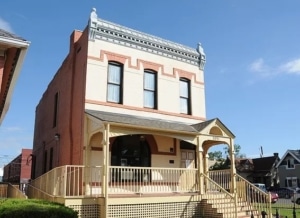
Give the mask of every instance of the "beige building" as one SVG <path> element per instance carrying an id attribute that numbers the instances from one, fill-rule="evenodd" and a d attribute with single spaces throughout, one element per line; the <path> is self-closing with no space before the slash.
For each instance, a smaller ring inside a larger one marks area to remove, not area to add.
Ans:
<path id="1" fill-rule="evenodd" d="M 80 217 L 218 217 L 223 213 L 230 217 L 237 217 L 236 181 L 231 179 L 225 182 L 223 187 L 209 177 L 207 157 L 207 152 L 210 147 L 217 144 L 227 144 L 232 150 L 234 136 L 219 119 L 206 119 L 205 102 L 204 66 L 206 59 L 204 51 L 200 44 L 192 48 L 110 22 L 99 18 L 93 8 L 85 31 L 73 31 L 70 40 L 70 50 L 41 99 L 36 109 L 35 131 L 33 148 L 32 181 L 29 191 L 29 197 L 37 197 L 62 202 L 78 211 Z M 218 210 L 207 199 L 217 199 L 216 195 L 210 197 L 210 191 L 221 193 L 220 199 L 228 199 L 231 206 Z M 235 170 L 234 163 L 227 178 L 233 178 Z M 234 161 L 234 153 L 230 156 Z"/>

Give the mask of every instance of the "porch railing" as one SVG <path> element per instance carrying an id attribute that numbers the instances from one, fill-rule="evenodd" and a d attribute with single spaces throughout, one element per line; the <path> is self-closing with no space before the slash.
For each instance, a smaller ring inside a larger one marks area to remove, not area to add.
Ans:
<path id="1" fill-rule="evenodd" d="M 184 192 L 194 192 L 199 191 L 199 186 L 197 173 L 197 169 L 170 168 L 138 167 L 120 167 L 111 166 L 109 169 L 110 182 L 109 187 L 109 194 L 132 193 L 139 193 L 143 194 L 150 193 L 161 193 Z"/>
<path id="2" fill-rule="evenodd" d="M 271 200 L 271 194 L 262 190 L 255 186 L 247 180 L 240 176 L 241 175 L 236 174 L 232 177 L 231 175 L 230 170 L 218 170 L 214 171 L 208 171 L 208 177 L 217 183 L 225 189 L 233 193 L 232 186 L 232 178 L 236 180 L 236 188 L 237 198 L 239 202 L 246 202 L 250 203 L 247 206 L 249 211 L 255 213 L 261 214 L 265 212 L 265 213 L 270 214 L 272 213 Z"/>
<path id="3" fill-rule="evenodd" d="M 91 195 L 93 194 L 91 187 L 95 185 L 101 183 L 102 173 L 102 167 L 97 166 L 89 167 L 91 166 L 72 165 L 68 165 L 64 166 L 58 167 L 44 174 L 31 182 L 28 187 L 28 196 L 35 195 L 39 191 L 44 194 L 54 197 L 77 197 Z M 94 194 L 101 194 L 97 192 Z"/>
<path id="4" fill-rule="evenodd" d="M 195 192 L 199 191 L 199 186 L 197 169 L 171 168 L 136 167 L 132 167 L 110 166 L 108 170 L 108 194 L 129 194 L 133 193 L 146 194 L 161 193 L 184 192 Z M 56 168 L 39 177 L 30 183 L 28 187 L 28 195 L 31 196 L 37 195 L 39 189 L 41 195 L 48 195 L 52 197 L 73 197 L 104 196 L 102 179 L 103 173 L 103 167 L 99 166 L 90 167 L 86 166 L 68 165 Z"/>
<path id="5" fill-rule="evenodd" d="M 9 183 L 7 189 L 7 197 L 10 198 L 14 198 L 25 199 L 28 197 L 20 190 L 18 185 L 13 185 Z"/>
<path id="6" fill-rule="evenodd" d="M 209 204 L 203 204 L 204 206 L 205 207 L 201 208 L 207 217 L 211 216 L 213 217 L 214 216 L 211 211 L 208 205 L 212 204 L 215 209 L 215 213 L 221 213 L 226 214 L 231 217 L 236 217 L 238 204 L 235 200 L 235 196 L 231 193 L 230 193 L 223 187 L 218 183 L 212 179 L 207 175 L 203 174 L 200 175 L 204 178 L 204 185 L 205 183 L 204 190 L 205 188 L 204 194 L 201 196 L 202 200 Z M 210 211 L 207 214 L 206 211 Z"/>

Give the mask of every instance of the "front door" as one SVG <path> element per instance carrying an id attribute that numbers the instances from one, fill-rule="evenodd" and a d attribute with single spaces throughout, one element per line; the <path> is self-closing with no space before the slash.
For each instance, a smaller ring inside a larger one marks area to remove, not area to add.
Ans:
<path id="1" fill-rule="evenodd" d="M 193 150 L 181 150 L 181 168 L 186 168 L 190 169 L 195 168 L 195 151 Z"/>

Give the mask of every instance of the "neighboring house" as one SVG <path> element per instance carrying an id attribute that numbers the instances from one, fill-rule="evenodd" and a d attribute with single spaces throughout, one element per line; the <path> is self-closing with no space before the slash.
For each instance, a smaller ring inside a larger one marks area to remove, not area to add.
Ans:
<path id="1" fill-rule="evenodd" d="M 22 151 L 20 155 L 19 155 L 10 162 L 4 166 L 3 181 L 4 182 L 21 185 L 20 186 L 20 190 L 25 190 L 26 185 L 28 184 L 31 177 L 31 157 L 32 149 L 22 149 Z"/>
<path id="2" fill-rule="evenodd" d="M 278 153 L 274 153 L 274 155 L 273 156 L 257 158 L 253 159 L 252 160 L 254 166 L 254 170 L 252 174 L 248 176 L 248 179 L 255 183 L 262 183 L 266 185 L 266 187 L 277 186 L 278 186 L 279 182 L 279 177 L 277 167 L 277 165 L 280 160 Z"/>
<path id="3" fill-rule="evenodd" d="M 244 178 L 251 182 L 254 182 L 248 179 L 249 175 L 253 173 L 254 169 L 254 167 L 252 159 L 248 158 L 236 158 L 235 160 L 236 172 Z"/>
<path id="4" fill-rule="evenodd" d="M 289 187 L 293 188 L 300 187 L 300 149 L 298 150 L 287 150 L 286 152 L 281 159 L 277 164 L 278 172 L 280 179 L 280 187 Z"/>
<path id="5" fill-rule="evenodd" d="M 17 80 L 28 48 L 30 44 L 28 41 L 7 31 L 0 29 L 0 126 L 9 108 L 12 96 L 13 91 Z"/>
<path id="6" fill-rule="evenodd" d="M 279 177 L 277 168 L 277 164 L 280 160 L 278 153 L 274 153 L 274 155 L 273 156 L 250 159 L 252 158 L 236 158 L 235 161 L 236 171 L 238 174 L 252 183 L 262 183 L 266 185 L 266 187 L 277 186 L 279 185 Z M 226 162 L 229 167 L 230 164 L 230 160 L 231 159 L 227 158 Z"/>
<path id="7" fill-rule="evenodd" d="M 206 120 L 204 66 L 206 58 L 200 43 L 195 49 L 107 21 L 98 18 L 95 9 L 93 9 L 87 27 L 82 31 L 74 31 L 70 38 L 70 50 L 42 97 L 36 108 L 32 162 L 32 181 L 29 190 L 29 198 L 37 197 L 62 202 L 80 212 L 78 216 L 94 213 L 94 217 L 135 217 L 181 217 L 202 217 L 200 200 L 209 187 L 219 191 L 213 194 L 224 192 L 220 187 L 207 178 L 208 167 L 207 152 L 214 145 L 227 144 L 232 151 L 234 147 L 234 135 L 218 118 Z M 231 191 L 235 190 L 235 180 L 225 183 L 232 186 Z M 232 175 L 236 172 L 233 164 L 228 172 Z M 226 192 L 225 196 L 234 203 L 232 195 Z M 233 161 L 235 154 L 230 154 Z M 210 209 L 210 213 L 217 213 Z"/>

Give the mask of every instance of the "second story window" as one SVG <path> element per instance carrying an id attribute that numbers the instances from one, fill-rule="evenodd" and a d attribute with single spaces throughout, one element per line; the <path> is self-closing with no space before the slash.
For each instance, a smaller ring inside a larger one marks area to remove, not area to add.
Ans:
<path id="1" fill-rule="evenodd" d="M 59 97 L 58 93 L 56 93 L 54 99 L 54 107 L 53 122 L 53 127 L 56 127 L 57 123 L 58 109 L 58 105 Z"/>
<path id="2" fill-rule="evenodd" d="M 288 159 L 287 162 L 287 168 L 294 168 L 294 163 L 293 159 Z"/>
<path id="3" fill-rule="evenodd" d="M 157 92 L 156 77 L 156 73 L 149 71 L 145 71 L 144 74 L 144 107 L 156 109 L 157 107 Z"/>
<path id="4" fill-rule="evenodd" d="M 107 101 L 121 104 L 122 102 L 122 88 L 123 68 L 121 64 L 113 63 L 109 63 L 108 68 L 108 77 L 107 96 Z"/>
<path id="5" fill-rule="evenodd" d="M 180 113 L 187 114 L 191 114 L 191 106 L 190 89 L 190 81 L 184 78 L 180 78 Z"/>

